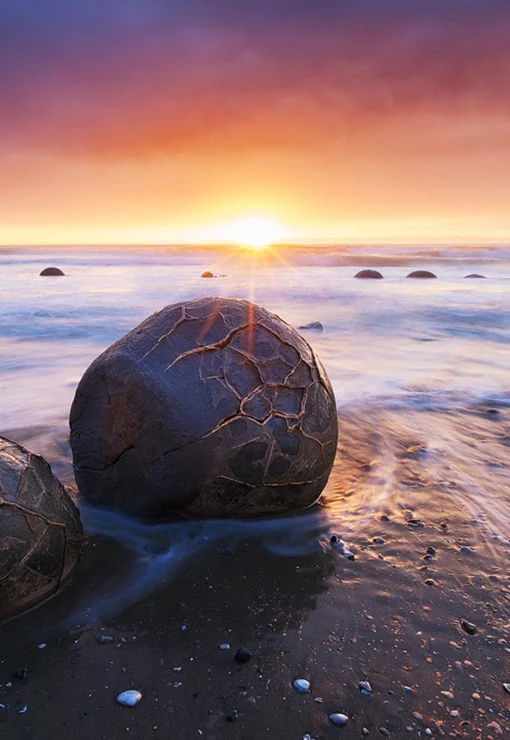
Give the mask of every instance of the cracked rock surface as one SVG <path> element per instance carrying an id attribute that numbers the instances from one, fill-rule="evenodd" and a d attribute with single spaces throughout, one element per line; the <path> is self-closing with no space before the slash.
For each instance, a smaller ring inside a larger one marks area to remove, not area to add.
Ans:
<path id="1" fill-rule="evenodd" d="M 167 307 L 154 314 L 104 352 L 87 370 L 77 389 L 70 416 L 71 442 L 76 478 L 81 495 L 91 503 L 146 518 L 163 517 L 177 511 L 196 516 L 250 516 L 298 510 L 314 504 L 324 488 L 335 458 L 338 429 L 334 394 L 324 369 L 306 341 L 279 317 L 249 302 L 231 299 L 202 298 Z"/>
<path id="2" fill-rule="evenodd" d="M 14 615 L 36 604 L 55 593 L 69 577 L 80 555 L 83 538 L 83 532 L 79 512 L 61 484 L 52 473 L 50 467 L 42 457 L 33 454 L 11 440 L 0 437 L 0 620 Z"/>

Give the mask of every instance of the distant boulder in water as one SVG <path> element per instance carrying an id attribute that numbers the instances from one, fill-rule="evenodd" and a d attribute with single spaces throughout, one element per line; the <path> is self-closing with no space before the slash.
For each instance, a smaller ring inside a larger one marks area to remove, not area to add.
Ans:
<path id="1" fill-rule="evenodd" d="M 383 279 L 384 277 L 379 271 L 370 269 L 364 269 L 356 274 L 354 277 L 358 279 Z"/>
<path id="2" fill-rule="evenodd" d="M 474 273 L 465 276 L 465 279 L 486 279 L 486 276 L 479 274 Z"/>
<path id="3" fill-rule="evenodd" d="M 213 273 L 209 271 L 205 271 L 201 276 L 203 278 L 212 278 L 214 277 Z"/>
<path id="4" fill-rule="evenodd" d="M 46 268 L 40 272 L 40 276 L 65 276 L 65 274 L 60 268 L 54 267 L 48 267 Z"/>
<path id="5" fill-rule="evenodd" d="M 437 279 L 437 276 L 433 273 L 429 271 L 423 270 L 414 271 L 407 275 L 407 278 L 418 279 Z"/>
<path id="6" fill-rule="evenodd" d="M 320 322 L 316 321 L 312 322 L 308 323 L 310 324 L 299 326 L 300 331 L 301 330 L 312 330 L 323 331 L 324 327 L 323 326 Z"/>

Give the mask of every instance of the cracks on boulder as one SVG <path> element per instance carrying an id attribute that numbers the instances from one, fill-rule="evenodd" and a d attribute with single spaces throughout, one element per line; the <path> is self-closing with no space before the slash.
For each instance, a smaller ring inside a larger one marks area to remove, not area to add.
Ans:
<path id="1" fill-rule="evenodd" d="M 172 363 L 165 368 L 165 373 L 173 367 L 179 362 L 189 356 L 224 348 L 229 344 L 234 336 L 248 328 L 257 324 L 249 323 L 240 326 L 230 331 L 225 338 L 218 342 L 200 347 L 196 347 L 180 354 Z"/>

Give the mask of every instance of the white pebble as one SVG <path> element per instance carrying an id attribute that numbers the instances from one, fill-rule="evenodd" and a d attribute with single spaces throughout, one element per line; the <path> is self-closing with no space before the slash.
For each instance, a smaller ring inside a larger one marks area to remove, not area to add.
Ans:
<path id="1" fill-rule="evenodd" d="M 343 726 L 348 722 L 348 718 L 347 715 L 340 713 L 334 713 L 330 715 L 329 716 L 329 720 L 334 724 L 338 726 Z"/>
<path id="2" fill-rule="evenodd" d="M 117 702 L 122 705 L 128 707 L 132 707 L 136 705 L 141 699 L 142 695 L 139 691 L 135 690 L 128 690 L 121 693 L 117 696 Z"/>
<path id="3" fill-rule="evenodd" d="M 307 693 L 310 689 L 310 683 L 308 680 L 304 679 L 298 679 L 293 682 L 293 688 L 299 693 L 303 694 Z"/>
<path id="4" fill-rule="evenodd" d="M 226 650 L 230 649 L 230 644 L 226 643 L 224 643 L 220 645 L 220 649 L 222 650 Z"/>
<path id="5" fill-rule="evenodd" d="M 367 681 L 360 681 L 359 684 L 359 688 L 362 693 L 366 694 L 370 694 L 372 693 L 372 689 L 371 684 Z"/>

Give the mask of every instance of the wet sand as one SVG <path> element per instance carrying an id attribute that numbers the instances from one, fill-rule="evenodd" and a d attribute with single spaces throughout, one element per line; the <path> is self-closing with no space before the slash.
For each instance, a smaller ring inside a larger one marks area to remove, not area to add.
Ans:
<path id="1" fill-rule="evenodd" d="M 418 738 L 430 735 L 489 739 L 510 736 L 510 696 L 502 685 L 510 680 L 510 592 L 508 528 L 510 409 L 471 408 L 445 413 L 373 409 L 341 411 L 339 448 L 335 469 L 319 507 L 281 522 L 280 530 L 262 522 L 252 527 L 231 523 L 224 530 L 208 523 L 175 523 L 170 539 L 185 527 L 190 542 L 199 543 L 166 570 L 155 571 L 153 581 L 128 596 L 139 575 L 140 560 L 149 562 L 167 547 L 158 540 L 143 555 L 129 547 L 129 541 L 111 539 L 86 510 L 87 548 L 74 582 L 57 597 L 31 613 L 0 626 L 0 705 L 0 736 L 15 740 L 49 740 L 53 738 L 193 738 L 254 740 L 277 737 L 300 740 L 307 734 L 318 740 L 361 737 L 364 727 L 372 737 Z M 46 454 L 59 475 L 70 485 L 71 471 L 63 424 L 61 436 L 40 430 L 10 432 L 18 441 Z M 132 709 L 115 704 L 116 694 L 131 687 L 142 692 L 142 701 Z M 332 534 L 344 539 L 356 560 L 348 560 L 329 542 Z M 300 696 L 291 686 L 296 677 L 310 680 L 311 692 Z M 251 650 L 251 661 L 239 665 L 233 656 L 240 645 Z M 350 717 L 344 728 L 333 726 L 327 717 L 337 711 Z M 476 625 L 476 634 L 466 634 L 460 622 L 464 619 Z M 372 695 L 361 694 L 359 681 L 370 681 Z M 114 638 L 108 645 L 97 642 L 100 635 Z M 12 675 L 26 668 L 26 678 Z"/>

